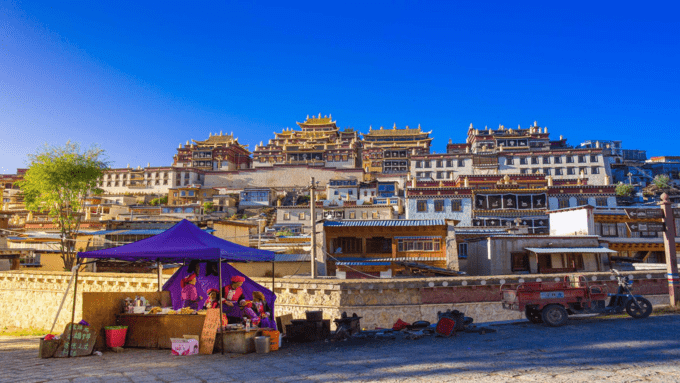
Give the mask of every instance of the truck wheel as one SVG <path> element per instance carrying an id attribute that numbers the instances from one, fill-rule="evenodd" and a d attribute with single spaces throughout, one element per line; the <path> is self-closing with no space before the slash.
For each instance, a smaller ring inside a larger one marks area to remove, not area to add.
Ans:
<path id="1" fill-rule="evenodd" d="M 640 319 L 647 318 L 651 313 L 653 308 L 651 302 L 645 298 L 639 297 L 634 297 L 626 302 L 625 308 L 627 313 L 632 317 L 636 319 Z M 640 309 L 637 308 L 634 302 L 634 299 L 639 304 Z"/>
<path id="2" fill-rule="evenodd" d="M 535 308 L 531 308 L 527 307 L 526 309 L 525 307 L 525 315 L 528 320 L 532 323 L 537 324 L 543 323 L 543 320 L 541 316 L 541 312 Z"/>
<path id="3" fill-rule="evenodd" d="M 543 322 L 547 325 L 551 327 L 558 327 L 567 323 L 568 317 L 567 311 L 560 305 L 550 305 L 545 307 L 542 311 L 542 316 Z"/>

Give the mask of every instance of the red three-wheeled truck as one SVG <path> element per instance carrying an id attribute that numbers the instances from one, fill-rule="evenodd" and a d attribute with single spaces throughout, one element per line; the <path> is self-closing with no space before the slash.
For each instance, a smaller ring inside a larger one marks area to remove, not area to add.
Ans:
<path id="1" fill-rule="evenodd" d="M 530 322 L 534 323 L 543 323 L 549 326 L 555 327 L 564 325 L 568 319 L 568 315 L 583 314 L 598 314 L 603 315 L 620 314 L 625 310 L 631 317 L 639 319 L 648 317 L 652 311 L 652 304 L 644 297 L 632 294 L 630 288 L 632 282 L 612 268 L 618 282 L 618 290 L 616 294 L 608 293 L 607 286 L 601 283 L 589 282 L 584 275 L 566 276 L 563 281 L 551 282 L 529 282 L 521 283 L 514 289 L 501 285 L 501 301 L 504 309 L 523 311 Z M 606 298 L 610 298 L 608 304 Z"/>

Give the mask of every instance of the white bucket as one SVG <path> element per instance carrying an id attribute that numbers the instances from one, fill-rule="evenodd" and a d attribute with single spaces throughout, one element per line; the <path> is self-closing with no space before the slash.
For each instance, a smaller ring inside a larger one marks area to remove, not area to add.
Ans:
<path id="1" fill-rule="evenodd" d="M 270 337 L 268 336 L 256 336 L 258 337 L 254 337 L 255 346 L 256 350 L 256 353 L 261 354 L 270 352 Z"/>

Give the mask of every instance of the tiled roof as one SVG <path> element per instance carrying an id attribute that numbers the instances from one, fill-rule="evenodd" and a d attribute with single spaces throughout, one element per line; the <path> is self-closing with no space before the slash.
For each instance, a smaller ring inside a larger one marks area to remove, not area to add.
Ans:
<path id="1" fill-rule="evenodd" d="M 323 226 L 332 227 L 405 227 L 447 225 L 444 219 L 436 219 L 434 220 L 357 220 L 335 221 L 325 221 Z"/>
<path id="2" fill-rule="evenodd" d="M 524 248 L 527 250 L 539 254 L 544 254 L 567 253 L 617 253 L 617 251 L 611 250 L 606 248 L 594 247 L 575 247 L 573 248 Z"/>

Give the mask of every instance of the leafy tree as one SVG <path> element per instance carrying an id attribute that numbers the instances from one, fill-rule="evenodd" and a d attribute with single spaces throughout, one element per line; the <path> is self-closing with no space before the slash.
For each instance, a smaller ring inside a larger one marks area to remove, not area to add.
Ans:
<path id="1" fill-rule="evenodd" d="M 666 175 L 662 174 L 658 174 L 660 175 L 655 176 L 652 182 L 657 188 L 662 189 L 668 189 L 670 186 L 670 178 Z"/>
<path id="2" fill-rule="evenodd" d="M 19 184 L 24 196 L 24 201 L 28 210 L 46 213 L 60 229 L 60 250 L 65 269 L 69 270 L 74 266 L 76 258 L 75 241 L 83 215 L 82 211 L 85 197 L 90 193 L 98 193 L 97 184 L 108 164 L 103 158 L 104 154 L 103 150 L 95 146 L 82 152 L 79 144 L 68 141 L 64 146 L 47 146 L 28 156 L 29 164 L 23 180 Z"/>
<path id="3" fill-rule="evenodd" d="M 159 198 L 155 198 L 149 201 L 149 204 L 153 206 L 163 205 L 167 204 L 168 200 L 168 196 L 167 195 Z"/>
<path id="4" fill-rule="evenodd" d="M 215 211 L 214 203 L 212 202 L 205 202 L 203 205 L 205 213 L 211 213 Z"/>
<path id="5" fill-rule="evenodd" d="M 631 196 L 634 191 L 634 186 L 633 186 L 629 184 L 625 184 L 621 182 L 619 182 L 616 187 L 616 195 L 622 197 L 626 197 Z"/>

